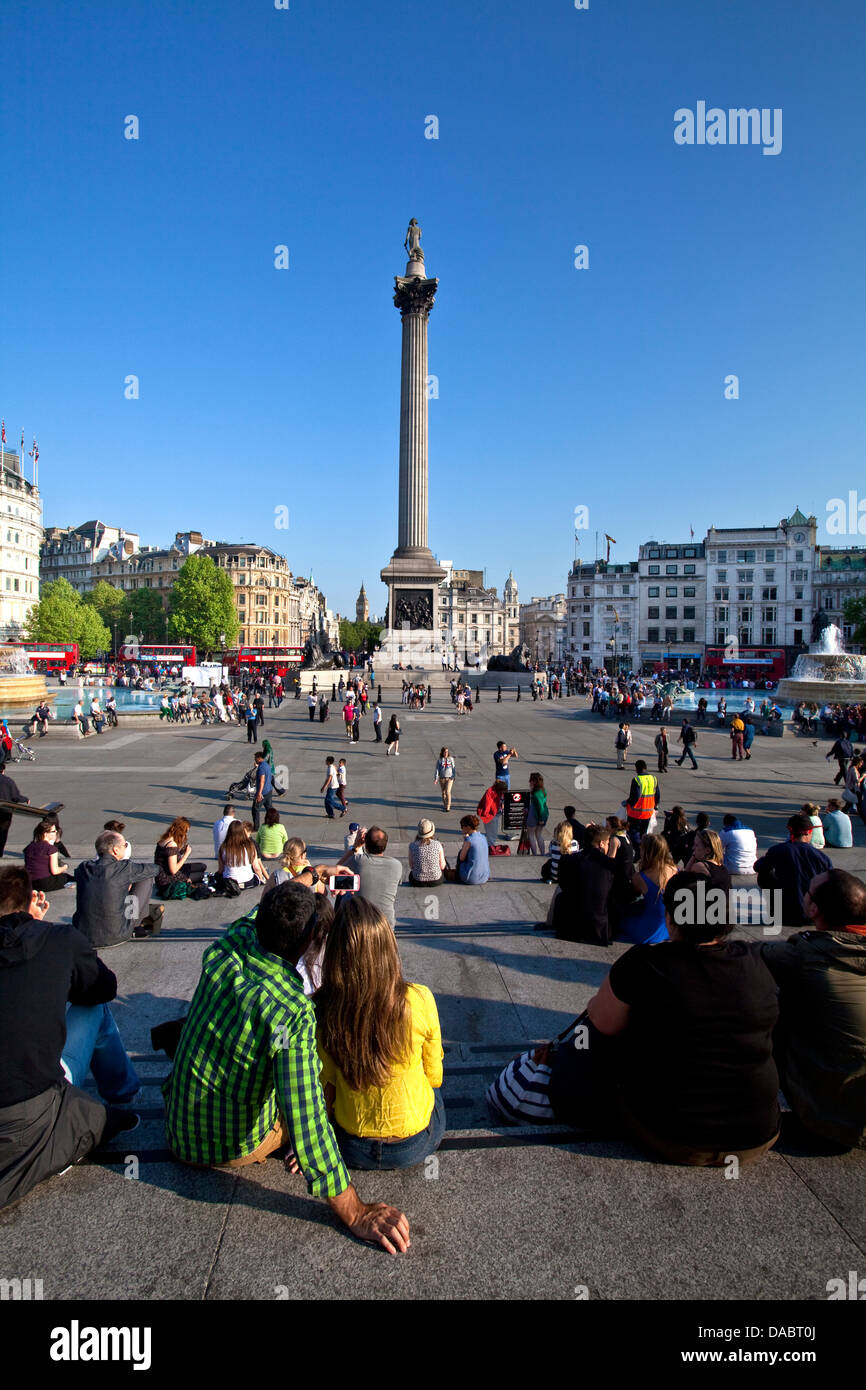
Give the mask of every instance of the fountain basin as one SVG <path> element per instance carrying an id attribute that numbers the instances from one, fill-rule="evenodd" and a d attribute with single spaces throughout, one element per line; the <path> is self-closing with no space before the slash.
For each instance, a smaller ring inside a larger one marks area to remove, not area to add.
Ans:
<path id="1" fill-rule="evenodd" d="M 802 700 L 814 702 L 820 706 L 826 703 L 833 704 L 854 704 L 863 703 L 866 698 L 866 684 L 862 682 L 833 680 L 829 681 L 797 679 L 793 677 L 780 679 L 779 686 L 778 702 L 795 706 Z"/>
<path id="2" fill-rule="evenodd" d="M 44 675 L 38 674 L 11 674 L 0 672 L 0 710 L 9 710 L 17 712 L 26 707 L 33 709 L 43 700 L 52 701 L 55 697 L 54 692 L 48 690 Z"/>
<path id="3" fill-rule="evenodd" d="M 824 652 L 811 651 L 798 657 L 791 676 L 782 679 L 779 684 L 779 699 L 795 704 L 802 700 L 813 701 L 821 705 L 825 703 L 859 703 L 866 699 L 866 657 L 840 651 Z"/>

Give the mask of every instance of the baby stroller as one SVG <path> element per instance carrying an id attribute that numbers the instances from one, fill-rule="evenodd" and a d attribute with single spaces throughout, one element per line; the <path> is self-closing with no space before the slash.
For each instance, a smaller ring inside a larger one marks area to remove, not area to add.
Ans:
<path id="1" fill-rule="evenodd" d="M 247 798 L 251 800 L 255 793 L 256 768 L 254 767 L 242 775 L 242 777 L 230 785 L 226 794 L 226 799 Z"/>
<path id="2" fill-rule="evenodd" d="M 226 801 L 235 798 L 253 798 L 255 794 L 256 767 L 254 766 L 239 779 L 231 784 L 226 794 Z M 272 793 L 275 797 L 285 795 L 287 788 L 278 778 L 276 773 L 273 778 Z"/>

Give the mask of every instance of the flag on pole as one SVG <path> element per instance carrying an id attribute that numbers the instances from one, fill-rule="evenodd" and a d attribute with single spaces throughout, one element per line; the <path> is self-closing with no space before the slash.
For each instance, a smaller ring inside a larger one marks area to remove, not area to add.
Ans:
<path id="1" fill-rule="evenodd" d="M 39 451 L 37 442 L 34 436 L 33 447 L 29 452 L 29 456 L 33 458 L 33 477 L 34 485 L 37 485 Z"/>
<path id="2" fill-rule="evenodd" d="M 0 421 L 0 437 L 2 437 L 2 442 L 5 446 L 6 439 L 5 420 Z"/>
<path id="3" fill-rule="evenodd" d="M 6 440 L 5 419 L 0 424 L 0 466 L 5 466 L 5 444 Z"/>
<path id="4" fill-rule="evenodd" d="M 693 527 L 690 526 L 690 535 L 693 540 L 694 538 L 694 531 Z"/>
<path id="5" fill-rule="evenodd" d="M 605 539 L 607 543 L 606 552 L 606 563 L 609 563 L 610 557 L 610 546 L 617 543 L 615 539 L 605 532 Z"/>

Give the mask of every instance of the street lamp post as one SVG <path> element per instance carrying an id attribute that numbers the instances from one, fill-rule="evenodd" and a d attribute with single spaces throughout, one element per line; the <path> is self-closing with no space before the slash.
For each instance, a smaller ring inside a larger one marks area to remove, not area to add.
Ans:
<path id="1" fill-rule="evenodd" d="M 612 674 L 615 678 L 618 673 L 617 641 L 618 633 L 618 624 L 614 622 L 614 634 L 612 638 L 608 640 L 607 645 L 611 647 L 613 652 L 612 663 Z"/>

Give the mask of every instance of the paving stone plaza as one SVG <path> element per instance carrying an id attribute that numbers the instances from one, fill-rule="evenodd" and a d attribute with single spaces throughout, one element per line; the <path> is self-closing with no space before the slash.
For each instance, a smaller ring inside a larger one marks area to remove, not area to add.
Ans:
<path id="1" fill-rule="evenodd" d="M 170 902 L 160 937 L 107 950 L 103 957 L 118 977 L 117 1022 L 144 1084 L 141 1127 L 101 1162 L 83 1164 L 44 1183 L 0 1217 L 4 1270 L 43 1278 L 45 1299 L 461 1298 L 823 1300 L 829 1281 L 865 1267 L 866 1152 L 812 1158 L 781 1141 L 766 1159 L 731 1182 L 721 1170 L 680 1168 L 653 1163 L 626 1141 L 579 1142 L 561 1127 L 518 1130 L 492 1127 L 483 1094 L 498 1069 L 529 1042 L 551 1038 L 582 1009 L 623 947 L 599 948 L 558 941 L 532 927 L 546 912 L 552 890 L 539 879 L 540 859 L 513 855 L 491 860 L 492 882 L 482 887 L 400 888 L 396 928 L 406 977 L 429 985 L 437 1000 L 443 1029 L 447 1134 L 436 1162 L 405 1172 L 355 1175 L 361 1197 L 398 1205 L 411 1222 L 412 1249 L 398 1260 L 356 1241 L 277 1159 L 236 1173 L 185 1169 L 167 1155 L 159 1085 L 169 1062 L 150 1047 L 150 1027 L 183 1014 L 198 978 L 202 952 L 240 912 L 234 901 Z M 401 757 L 387 759 L 365 719 L 360 743 L 349 746 L 337 721 L 310 724 L 303 700 L 265 711 L 264 734 L 289 772 L 289 793 L 275 803 L 290 834 L 303 836 L 314 861 L 336 859 L 349 821 L 382 825 L 402 862 L 421 815 L 431 816 L 453 863 L 460 815 L 473 809 L 492 777 L 494 744 L 501 737 L 520 750 L 511 786 L 522 787 L 532 769 L 544 773 L 553 823 L 568 802 L 585 821 L 618 812 L 632 774 L 615 770 L 614 725 L 591 715 L 582 696 L 535 704 L 484 692 L 471 717 L 457 718 L 444 691 L 422 712 L 401 711 Z M 253 761 L 241 726 L 131 728 L 79 742 L 49 736 L 37 743 L 38 761 L 12 769 L 23 793 L 38 803 L 61 800 L 64 838 L 73 862 L 93 855 L 93 837 L 109 817 L 124 818 L 135 858 L 150 859 L 157 835 L 178 814 L 190 819 L 193 857 L 213 863 L 211 825 L 221 814 L 227 786 Z M 673 767 L 662 780 L 662 805 L 710 812 L 714 826 L 731 810 L 756 830 L 760 849 L 783 837 L 784 820 L 808 798 L 824 802 L 833 776 L 823 741 L 758 738 L 749 764 L 732 764 L 727 730 L 702 732 L 698 772 Z M 349 815 L 327 821 L 319 789 L 327 753 L 349 759 Z M 453 810 L 446 817 L 433 778 L 436 755 L 445 742 L 458 760 Z M 857 823 L 853 850 L 829 852 L 837 866 L 866 873 L 866 831 Z M 631 757 L 651 757 L 655 726 L 635 724 Z M 30 822 L 15 818 L 5 863 L 18 863 Z M 75 897 L 71 888 L 52 896 L 51 920 L 70 920 Z M 385 720 L 399 700 L 385 692 Z"/>

